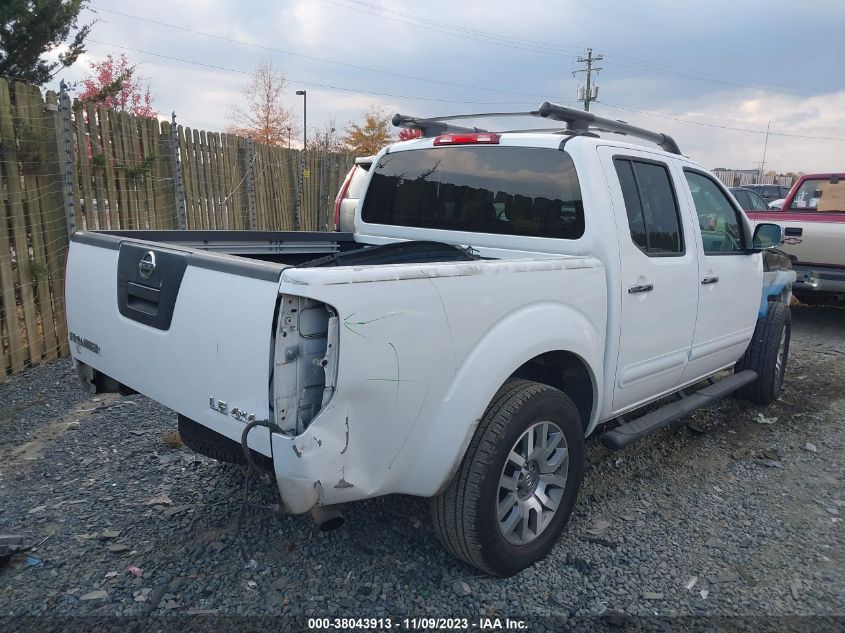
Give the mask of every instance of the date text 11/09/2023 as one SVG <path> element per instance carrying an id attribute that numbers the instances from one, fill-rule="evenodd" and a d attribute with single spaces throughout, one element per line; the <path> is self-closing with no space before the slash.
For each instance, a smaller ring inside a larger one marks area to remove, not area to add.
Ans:
<path id="1" fill-rule="evenodd" d="M 393 618 L 389 617 L 375 617 L 373 618 L 308 618 L 307 623 L 308 630 L 366 630 L 375 631 L 398 630 L 471 630 L 484 631 L 507 630 L 527 630 L 527 623 L 523 620 L 506 618 L 484 617 L 474 619 L 459 617 L 454 618 L 418 617 Z"/>

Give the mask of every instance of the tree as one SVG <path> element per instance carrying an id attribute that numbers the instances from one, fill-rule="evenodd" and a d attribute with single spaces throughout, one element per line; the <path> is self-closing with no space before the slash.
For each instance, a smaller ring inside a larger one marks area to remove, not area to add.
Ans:
<path id="1" fill-rule="evenodd" d="M 141 85 L 143 78 L 135 75 L 136 66 L 130 66 L 124 54 L 116 59 L 109 53 L 104 60 L 90 63 L 92 74 L 83 80 L 83 90 L 79 97 L 82 102 L 101 105 L 107 108 L 127 112 L 139 117 L 154 118 L 158 115 L 152 104 L 153 98 L 149 87 Z"/>
<path id="2" fill-rule="evenodd" d="M 364 119 L 363 125 L 351 122 L 345 131 L 345 135 L 342 140 L 347 150 L 358 155 L 372 155 L 394 140 L 391 128 L 391 118 L 384 106 L 372 105 L 363 113 Z"/>
<path id="3" fill-rule="evenodd" d="M 261 60 L 257 64 L 250 82 L 242 87 L 242 93 L 246 102 L 246 109 L 235 105 L 230 108 L 229 117 L 232 122 L 227 128 L 228 133 L 243 136 L 252 136 L 256 141 L 270 145 L 287 147 L 290 134 L 296 139 L 300 132 L 289 109 L 284 106 L 282 99 L 285 89 L 285 79 L 271 61 Z"/>
<path id="4" fill-rule="evenodd" d="M 42 85 L 52 79 L 58 71 L 72 65 L 85 50 L 84 41 L 90 31 L 91 23 L 77 28 L 79 12 L 87 5 L 87 0 L 1 0 L 0 5 L 0 75 L 27 82 Z M 40 56 L 64 44 L 68 48 L 59 54 L 57 61 L 44 61 Z"/>
<path id="5" fill-rule="evenodd" d="M 346 151 L 343 141 L 338 130 L 336 120 L 332 119 L 323 124 L 323 128 L 313 128 L 309 130 L 308 147 L 308 151 L 321 152 L 326 152 L 345 153 Z"/>
<path id="6" fill-rule="evenodd" d="M 421 130 L 415 129 L 404 128 L 399 131 L 398 138 L 401 141 L 409 140 L 422 137 Z"/>

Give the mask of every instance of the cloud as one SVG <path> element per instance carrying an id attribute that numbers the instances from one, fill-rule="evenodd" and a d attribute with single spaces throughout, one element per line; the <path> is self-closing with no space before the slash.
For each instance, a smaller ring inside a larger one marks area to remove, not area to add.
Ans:
<path id="1" fill-rule="evenodd" d="M 587 44 L 606 55 L 598 79 L 601 100 L 702 123 L 764 131 L 769 119 L 775 132 L 843 137 L 845 75 L 838 68 L 845 55 L 845 3 L 827 0 L 799 5 L 784 0 L 716 0 L 696 5 L 666 0 L 631 3 L 603 0 L 585 3 L 538 0 L 467 2 L 430 0 L 424 4 L 403 0 L 368 0 L 384 12 L 342 0 L 282 0 L 278 2 L 203 0 L 152 0 L 130 7 L 117 0 L 96 0 L 98 6 L 272 48 L 342 62 L 358 68 L 228 42 L 102 11 L 90 37 L 113 45 L 89 44 L 89 59 L 122 52 L 148 76 L 158 109 L 224 129 L 229 105 L 240 101 L 239 90 L 260 57 L 271 58 L 288 78 L 287 107 L 300 114 L 302 101 L 293 94 L 297 88 L 308 89 L 308 127 L 319 128 L 332 118 L 342 127 L 375 101 L 398 111 L 424 115 L 536 107 L 543 99 L 573 100 L 579 80 L 571 76 L 575 58 Z M 596 112 L 674 134 L 684 151 L 709 166 L 753 167 L 762 159 L 763 135 L 691 124 L 595 105 Z M 766 163 L 780 170 L 841 169 L 842 142 L 771 136 Z M 228 68 L 238 72 L 211 69 L 115 48 L 114 44 Z M 76 81 L 88 72 L 81 61 L 62 75 Z M 398 95 L 394 98 L 347 92 L 305 83 Z M 445 85 L 413 79 L 413 75 L 458 85 Z M 768 86 L 784 92 L 761 92 L 753 86 Z M 423 17 L 416 21 L 389 11 Z M 389 71 L 395 75 L 372 72 L 364 67 Z M 492 42 L 477 30 L 495 34 Z M 458 102 L 424 101 L 415 97 Z"/>

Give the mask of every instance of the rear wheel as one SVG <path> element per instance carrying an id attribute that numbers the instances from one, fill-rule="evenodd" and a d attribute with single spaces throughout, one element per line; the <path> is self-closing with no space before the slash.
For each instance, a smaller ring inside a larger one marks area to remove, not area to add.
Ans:
<path id="1" fill-rule="evenodd" d="M 737 372 L 749 369 L 756 371 L 758 375 L 757 379 L 739 391 L 739 396 L 760 404 L 768 404 L 774 401 L 780 393 L 785 373 L 791 333 L 791 313 L 789 307 L 782 302 L 774 301 L 769 303 L 766 315 L 758 320 L 752 340 L 744 355 L 736 365 L 735 370 Z"/>
<path id="2" fill-rule="evenodd" d="M 496 395 L 485 413 L 456 475 L 446 490 L 432 501 L 433 523 L 440 539 L 452 555 L 488 573 L 504 576 L 513 574 L 544 558 L 553 547 L 570 516 L 580 487 L 585 460 L 583 428 L 578 411 L 568 396 L 550 386 L 525 380 L 515 380 L 505 384 Z"/>

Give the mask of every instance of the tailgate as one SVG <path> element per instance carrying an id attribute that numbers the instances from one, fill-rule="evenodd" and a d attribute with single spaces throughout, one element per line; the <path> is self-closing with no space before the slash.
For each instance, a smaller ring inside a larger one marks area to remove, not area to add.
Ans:
<path id="1" fill-rule="evenodd" d="M 279 279 L 283 266 L 156 243 L 92 233 L 78 233 L 73 236 L 68 259 L 66 278 L 67 317 L 72 355 L 77 360 L 188 417 L 239 442 L 246 417 L 268 420 L 273 346 L 273 323 L 278 297 Z M 269 456 L 268 432 L 257 430 L 250 434 L 250 446 Z"/>

